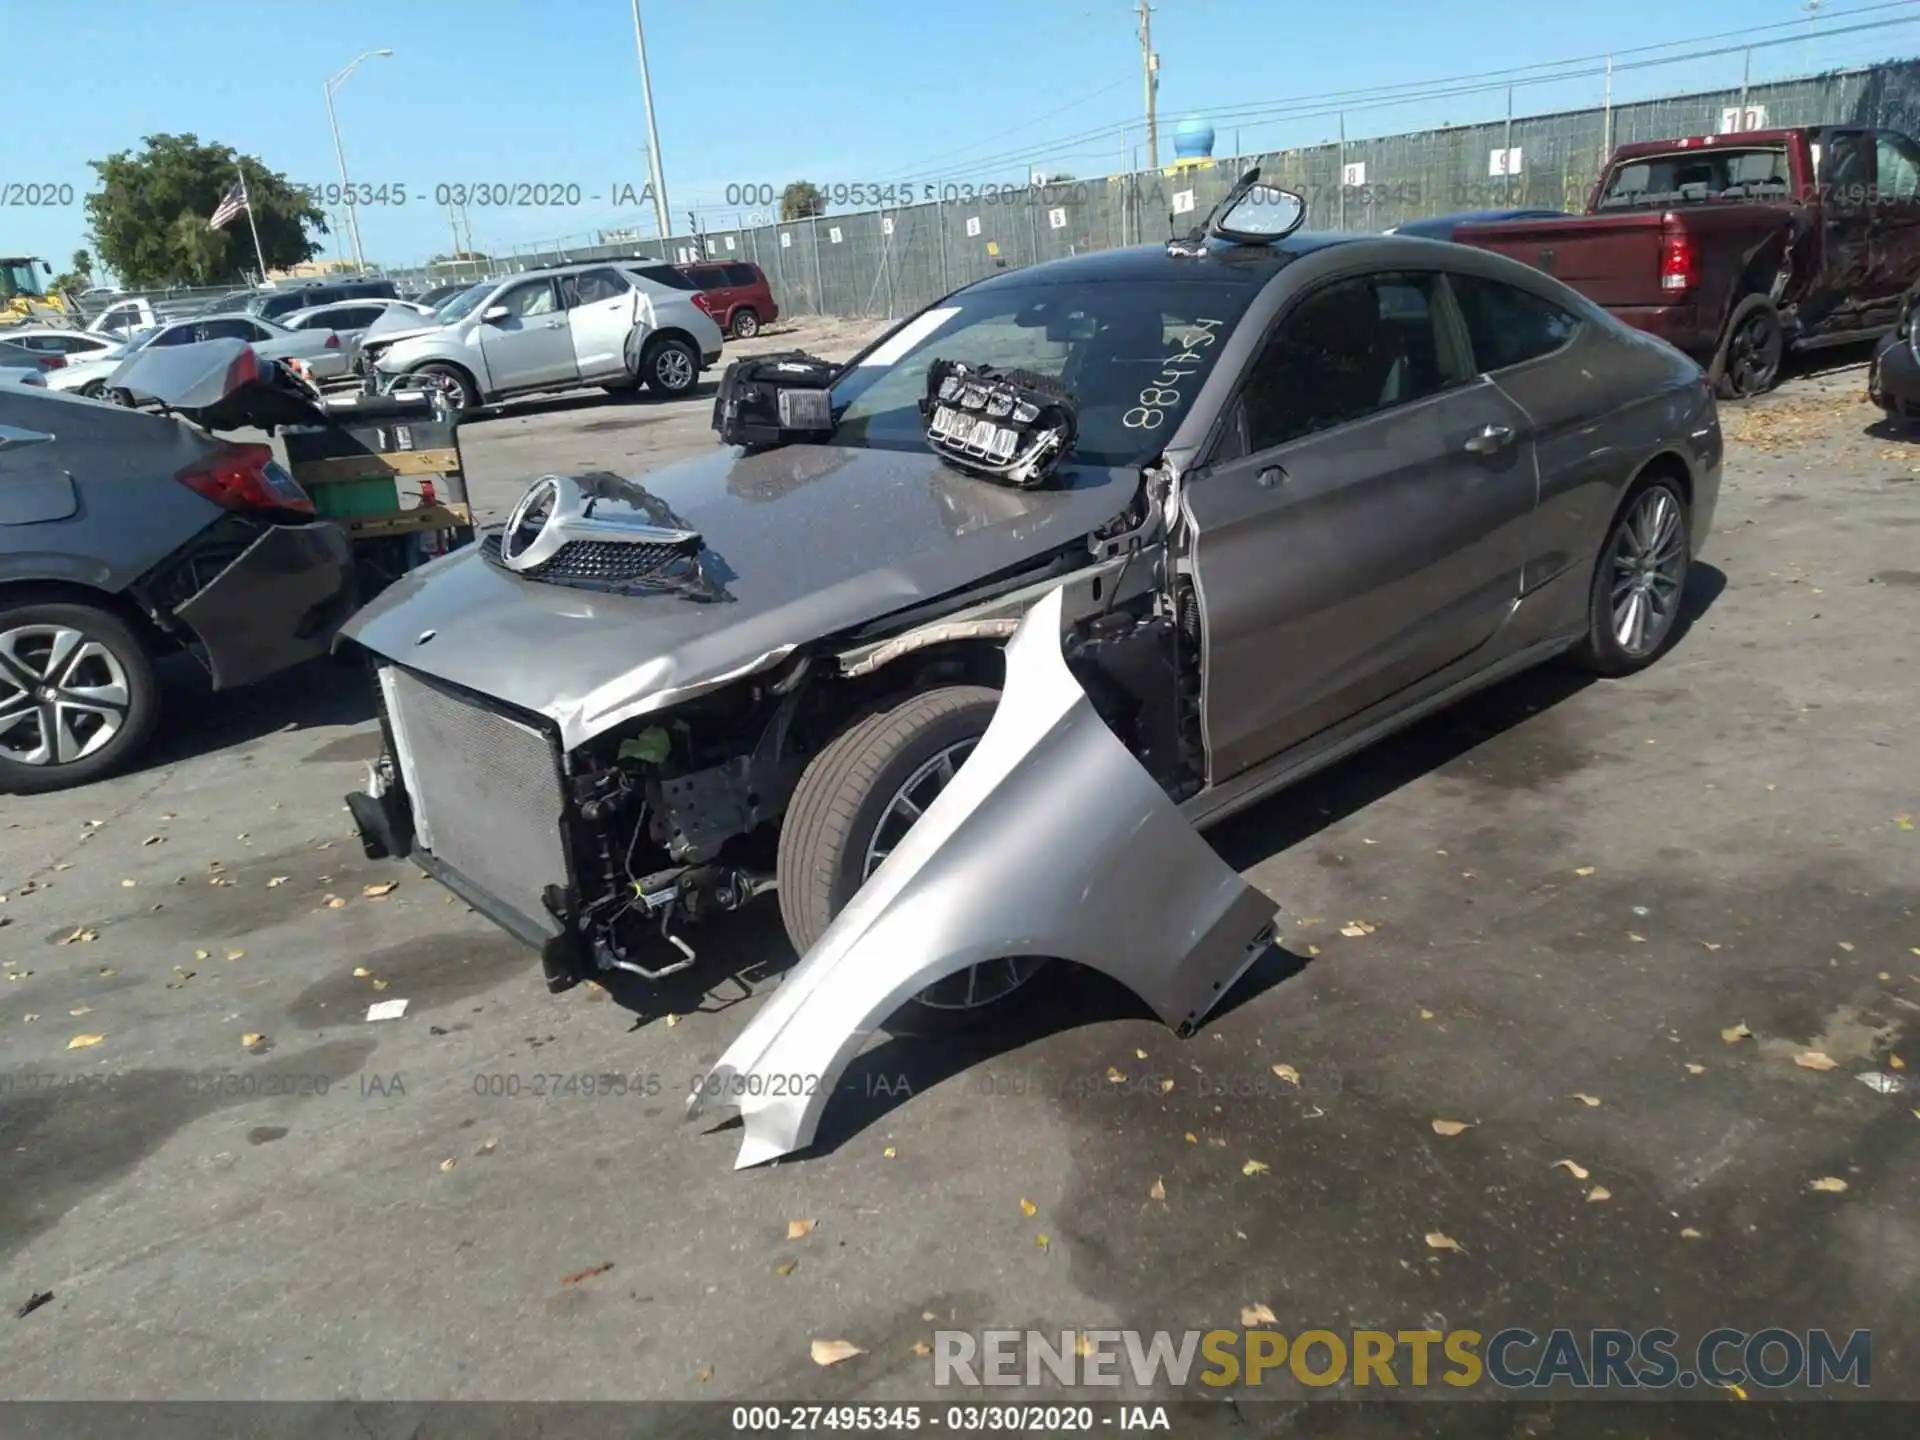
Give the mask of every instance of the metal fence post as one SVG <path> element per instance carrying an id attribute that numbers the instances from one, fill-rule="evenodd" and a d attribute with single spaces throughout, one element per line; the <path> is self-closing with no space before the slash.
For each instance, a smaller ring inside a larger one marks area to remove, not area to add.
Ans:
<path id="1" fill-rule="evenodd" d="M 1504 203 L 1511 205 L 1511 192 L 1512 170 L 1511 160 L 1512 148 L 1513 88 L 1510 83 L 1506 92 L 1506 112 L 1503 136 L 1503 149 L 1501 167 L 1503 182 L 1502 194 Z"/>
<path id="2" fill-rule="evenodd" d="M 820 215 L 812 216 L 811 229 L 815 277 L 816 314 L 822 316 L 826 315 L 824 284 L 822 276 L 819 242 L 819 227 Z"/>
<path id="3" fill-rule="evenodd" d="M 1339 113 L 1339 142 L 1337 158 L 1339 169 L 1338 180 L 1338 230 L 1346 231 L 1346 132 L 1344 110 Z"/>
<path id="4" fill-rule="evenodd" d="M 948 267 L 946 236 L 944 221 L 944 204 L 943 197 L 936 197 L 936 233 L 939 250 L 940 274 L 940 289 L 942 297 L 951 292 Z"/>

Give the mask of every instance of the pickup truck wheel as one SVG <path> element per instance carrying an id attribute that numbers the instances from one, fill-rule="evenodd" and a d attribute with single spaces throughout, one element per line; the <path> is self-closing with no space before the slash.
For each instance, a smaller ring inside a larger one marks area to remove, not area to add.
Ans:
<path id="1" fill-rule="evenodd" d="M 777 878 L 783 922 L 795 950 L 803 956 L 962 765 L 988 727 L 999 701 L 997 691 L 956 685 L 925 691 L 849 726 L 810 762 L 791 798 L 779 839 Z M 885 1025 L 900 1034 L 938 1033 L 982 1025 L 1025 998 L 1024 989 L 1046 962 L 1036 957 L 1012 957 L 982 963 L 935 983 L 906 1003 Z"/>
<path id="2" fill-rule="evenodd" d="M 159 692 L 148 647 L 119 616 L 84 603 L 27 603 L 0 607 L 0 791 L 22 794 L 54 791 L 89 783 L 117 770 L 145 744 L 158 719 Z"/>
<path id="3" fill-rule="evenodd" d="M 1784 353 L 1784 337 L 1778 312 L 1768 297 L 1751 295 L 1734 309 L 1712 368 L 1718 394 L 1725 399 L 1746 399 L 1767 392 L 1777 383 Z"/>

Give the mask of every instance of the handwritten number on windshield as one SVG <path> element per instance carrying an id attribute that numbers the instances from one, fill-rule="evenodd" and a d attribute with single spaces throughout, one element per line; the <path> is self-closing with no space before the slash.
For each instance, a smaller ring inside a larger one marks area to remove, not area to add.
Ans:
<path id="1" fill-rule="evenodd" d="M 1155 430 L 1161 426 L 1167 413 L 1182 403 L 1180 384 L 1195 375 L 1204 358 L 1200 350 L 1215 343 L 1217 336 L 1214 332 L 1223 323 L 1217 320 L 1198 319 L 1183 338 L 1183 350 L 1163 360 L 1161 373 L 1138 395 L 1139 403 L 1122 416 L 1123 427 L 1134 429 Z"/>

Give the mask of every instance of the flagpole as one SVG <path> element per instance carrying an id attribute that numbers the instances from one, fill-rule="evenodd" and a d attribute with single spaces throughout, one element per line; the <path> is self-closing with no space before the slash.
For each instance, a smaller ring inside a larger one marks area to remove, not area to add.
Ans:
<path id="1" fill-rule="evenodd" d="M 250 196 L 247 189 L 244 169 L 236 159 L 236 169 L 240 177 L 242 205 L 246 212 L 259 266 L 259 283 L 264 286 L 267 282 L 267 272 Z"/>

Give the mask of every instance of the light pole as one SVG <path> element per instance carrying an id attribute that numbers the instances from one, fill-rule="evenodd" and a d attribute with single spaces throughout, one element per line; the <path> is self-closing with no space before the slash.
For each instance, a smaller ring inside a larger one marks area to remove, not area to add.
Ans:
<path id="1" fill-rule="evenodd" d="M 354 206 L 333 101 L 333 94 L 365 59 L 391 57 L 394 52 L 389 48 L 381 48 L 362 53 L 325 83 L 324 90 L 328 115 L 339 169 L 342 191 L 342 198 L 346 211 L 357 270 L 364 272 L 365 264 L 357 222 L 357 207 Z"/>
<path id="2" fill-rule="evenodd" d="M 632 13 L 637 54 L 644 99 L 649 140 L 649 154 L 650 176 L 654 194 L 654 205 L 659 238 L 663 245 L 670 233 L 669 208 L 665 189 L 644 38 L 638 0 L 632 0 Z"/>

